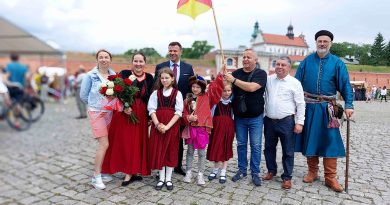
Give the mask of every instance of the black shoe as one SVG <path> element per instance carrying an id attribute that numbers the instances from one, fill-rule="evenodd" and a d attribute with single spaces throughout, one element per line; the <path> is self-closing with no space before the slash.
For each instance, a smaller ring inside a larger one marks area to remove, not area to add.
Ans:
<path id="1" fill-rule="evenodd" d="M 143 180 L 143 177 L 138 175 L 132 175 L 131 179 L 129 180 L 132 182 L 139 181 Z"/>
<path id="2" fill-rule="evenodd" d="M 166 184 L 167 190 L 171 190 L 169 191 L 173 190 L 173 183 L 171 181 L 167 181 Z"/>
<path id="3" fill-rule="evenodd" d="M 160 181 L 156 184 L 155 189 L 157 190 L 161 190 L 162 188 L 165 184 L 163 181 Z"/>
<path id="4" fill-rule="evenodd" d="M 132 183 L 131 179 L 127 181 L 122 181 L 121 186 L 126 187 L 124 186 L 128 186 L 131 182 Z"/>
<path id="5" fill-rule="evenodd" d="M 178 174 L 185 176 L 187 174 L 180 168 L 175 168 L 174 171 L 177 175 Z"/>

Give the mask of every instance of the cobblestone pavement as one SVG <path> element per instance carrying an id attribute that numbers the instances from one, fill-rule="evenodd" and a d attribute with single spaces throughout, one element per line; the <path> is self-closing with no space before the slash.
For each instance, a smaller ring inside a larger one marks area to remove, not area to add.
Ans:
<path id="1" fill-rule="evenodd" d="M 125 188 L 120 186 L 122 174 L 115 175 L 113 182 L 107 183 L 106 190 L 96 190 L 89 184 L 93 169 L 93 157 L 96 144 L 92 138 L 91 131 L 87 120 L 76 120 L 77 112 L 74 99 L 70 98 L 65 104 L 47 104 L 47 114 L 27 132 L 16 132 L 10 129 L 4 121 L 0 121 L 0 204 L 97 204 L 101 205 L 118 204 L 390 204 L 390 107 L 390 103 L 383 103 L 375 102 L 371 103 L 357 102 L 354 118 L 357 122 L 352 124 L 349 193 L 335 193 L 324 186 L 323 169 L 321 164 L 320 169 L 321 180 L 310 184 L 303 184 L 302 179 L 307 170 L 305 160 L 301 154 L 296 153 L 295 167 L 293 177 L 293 188 L 289 191 L 280 189 L 281 181 L 280 176 L 270 182 L 263 182 L 262 187 L 253 187 L 249 176 L 235 184 L 229 179 L 237 169 L 236 157 L 231 161 L 228 170 L 228 180 L 226 184 L 222 185 L 216 180 L 209 182 L 204 186 L 197 186 L 195 182 L 188 184 L 182 182 L 182 177 L 175 175 L 173 181 L 175 187 L 173 191 L 154 191 L 155 180 L 151 177 L 147 177 L 141 182 L 136 182 Z M 341 159 L 338 168 L 339 181 L 344 183 L 345 159 Z M 281 159 L 279 150 L 278 155 L 279 174 L 282 173 Z M 262 155 L 261 172 L 266 173 L 264 158 Z M 207 162 L 208 169 L 212 164 Z M 341 129 L 345 130 L 346 126 Z"/>

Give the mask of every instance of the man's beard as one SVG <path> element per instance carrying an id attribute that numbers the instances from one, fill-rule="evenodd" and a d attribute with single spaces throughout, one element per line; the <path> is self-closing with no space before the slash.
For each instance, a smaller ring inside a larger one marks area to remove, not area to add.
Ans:
<path id="1" fill-rule="evenodd" d="M 325 54 L 329 52 L 329 49 L 325 48 L 318 48 L 317 51 L 319 54 Z"/>

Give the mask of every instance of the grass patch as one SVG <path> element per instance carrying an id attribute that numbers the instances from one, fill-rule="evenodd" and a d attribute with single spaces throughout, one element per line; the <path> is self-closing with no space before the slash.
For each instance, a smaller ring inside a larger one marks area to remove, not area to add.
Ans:
<path id="1" fill-rule="evenodd" d="M 348 64 L 346 65 L 349 71 L 362 72 L 368 72 L 385 73 L 390 73 L 390 66 L 380 66 L 362 65 L 352 65 Z"/>

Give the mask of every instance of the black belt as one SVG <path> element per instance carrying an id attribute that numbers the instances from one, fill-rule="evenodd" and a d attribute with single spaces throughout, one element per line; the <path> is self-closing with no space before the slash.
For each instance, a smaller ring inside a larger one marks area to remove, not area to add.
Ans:
<path id="1" fill-rule="evenodd" d="M 290 115 L 288 116 L 287 116 L 281 119 L 275 119 L 269 118 L 267 115 L 266 117 L 271 120 L 271 121 L 275 123 L 288 119 L 294 119 L 294 115 Z"/>

